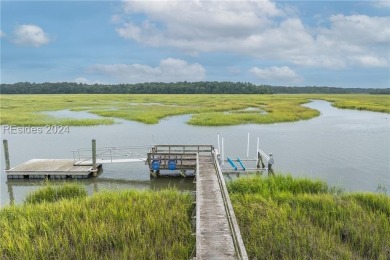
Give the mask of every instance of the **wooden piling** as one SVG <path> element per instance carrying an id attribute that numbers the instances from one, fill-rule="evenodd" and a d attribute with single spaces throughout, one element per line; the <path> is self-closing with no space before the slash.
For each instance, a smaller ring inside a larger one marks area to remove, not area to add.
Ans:
<path id="1" fill-rule="evenodd" d="M 5 162 L 6 166 L 5 170 L 9 170 L 10 168 L 9 150 L 8 149 L 8 142 L 5 138 L 3 141 L 4 152 L 5 158 Z"/>
<path id="2" fill-rule="evenodd" d="M 92 139 L 92 156 L 93 172 L 93 176 L 95 177 L 97 176 L 97 172 L 96 155 L 96 140 L 94 139 Z"/>

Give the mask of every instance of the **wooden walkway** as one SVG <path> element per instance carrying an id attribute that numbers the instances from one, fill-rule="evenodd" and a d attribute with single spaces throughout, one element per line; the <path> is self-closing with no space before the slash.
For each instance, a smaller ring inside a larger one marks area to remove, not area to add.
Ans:
<path id="1" fill-rule="evenodd" d="M 78 177 L 87 177 L 94 172 L 91 165 L 86 165 L 74 166 L 74 160 L 64 159 L 32 159 L 15 167 L 8 170 L 5 170 L 8 178 L 44 178 L 48 176 L 58 178 L 66 178 L 67 176 Z"/>
<path id="2" fill-rule="evenodd" d="M 196 178 L 196 202 L 197 206 L 196 241 L 196 259 L 248 259 L 238 226 L 235 218 L 234 213 L 226 188 L 221 171 L 213 155 L 211 156 L 199 156 L 198 167 Z"/>

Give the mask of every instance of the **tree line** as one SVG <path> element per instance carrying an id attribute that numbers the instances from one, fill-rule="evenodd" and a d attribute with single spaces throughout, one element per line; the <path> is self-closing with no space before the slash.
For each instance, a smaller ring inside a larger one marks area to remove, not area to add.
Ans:
<path id="1" fill-rule="evenodd" d="M 373 88 L 344 88 L 320 86 L 292 87 L 263 85 L 257 85 L 247 82 L 219 82 L 215 81 L 189 82 L 166 83 L 156 82 L 131 84 L 121 84 L 111 85 L 99 84 L 89 85 L 81 83 L 68 82 L 56 83 L 40 83 L 20 82 L 12 84 L 0 84 L 0 93 L 3 94 L 305 94 L 351 94 L 355 93 L 368 94 L 390 94 L 390 88 L 383 89 Z"/>

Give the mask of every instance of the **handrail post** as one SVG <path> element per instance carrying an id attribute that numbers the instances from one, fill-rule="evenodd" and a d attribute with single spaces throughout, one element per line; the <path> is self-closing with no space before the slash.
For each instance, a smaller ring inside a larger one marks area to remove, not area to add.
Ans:
<path id="1" fill-rule="evenodd" d="M 220 152 L 221 151 L 220 148 L 220 136 L 218 132 L 218 151 Z"/>
<path id="2" fill-rule="evenodd" d="M 92 160 L 93 172 L 93 176 L 95 177 L 97 176 L 97 172 L 96 157 L 96 140 L 94 139 L 92 139 Z"/>
<path id="3" fill-rule="evenodd" d="M 10 168 L 10 162 L 9 153 L 8 146 L 8 142 L 5 138 L 3 141 L 3 145 L 5 158 L 5 162 L 6 166 L 5 170 L 9 170 Z"/>

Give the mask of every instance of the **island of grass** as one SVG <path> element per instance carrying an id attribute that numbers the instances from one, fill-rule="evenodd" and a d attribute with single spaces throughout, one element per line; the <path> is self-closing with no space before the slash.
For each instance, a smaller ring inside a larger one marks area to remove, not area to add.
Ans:
<path id="1" fill-rule="evenodd" d="M 189 193 L 182 193 L 172 189 L 160 191 L 146 191 L 98 192 L 88 198 L 83 187 L 75 185 L 66 185 L 59 187 L 45 187 L 28 197 L 25 204 L 17 206 L 6 206 L 0 210 L 0 259 L 187 259 L 191 257 L 195 246 L 191 216 L 194 206 L 194 200 Z M 386 194 L 363 193 L 344 193 L 328 188 L 324 182 L 278 175 L 270 178 L 258 176 L 246 177 L 234 181 L 228 185 L 230 196 L 248 254 L 250 259 L 390 259 L 390 199 Z"/>
<path id="2" fill-rule="evenodd" d="M 59 125 L 82 126 L 109 124 L 114 124 L 116 119 L 130 120 L 148 124 L 157 124 L 161 119 L 171 116 L 189 114 L 193 115 L 187 124 L 206 126 L 219 126 L 249 124 L 268 124 L 282 122 L 289 122 L 309 119 L 319 115 L 318 111 L 300 105 L 315 99 L 327 100 L 337 107 L 342 108 L 356 109 L 390 113 L 390 104 L 388 95 L 349 94 L 345 95 L 308 94 L 246 95 L 215 95 L 209 94 L 199 95 L 164 95 L 140 94 L 136 95 L 100 94 L 69 94 L 65 95 L 0 95 L 0 125 L 32 126 Z M 51 116 L 44 112 L 61 111 L 63 110 L 78 111 L 86 111 L 102 118 L 86 118 L 82 119 L 70 118 L 62 118 Z"/>

